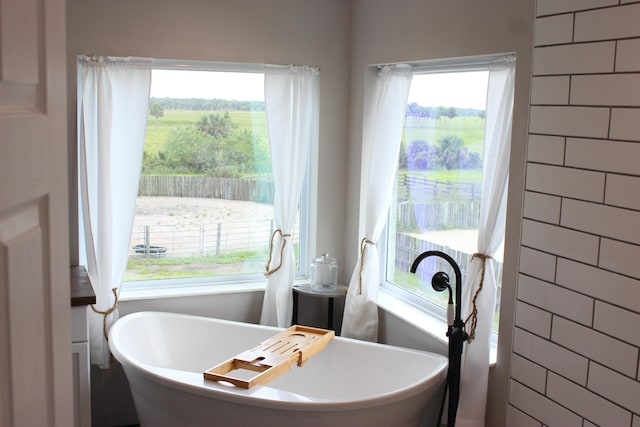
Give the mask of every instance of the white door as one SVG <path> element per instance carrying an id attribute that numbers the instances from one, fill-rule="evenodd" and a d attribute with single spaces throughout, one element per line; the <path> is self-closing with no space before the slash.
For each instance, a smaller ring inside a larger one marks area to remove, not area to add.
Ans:
<path id="1" fill-rule="evenodd" d="M 73 426 L 73 404 L 71 383 L 68 218 L 67 156 L 65 50 L 65 0 L 0 0 L 0 426 Z"/>

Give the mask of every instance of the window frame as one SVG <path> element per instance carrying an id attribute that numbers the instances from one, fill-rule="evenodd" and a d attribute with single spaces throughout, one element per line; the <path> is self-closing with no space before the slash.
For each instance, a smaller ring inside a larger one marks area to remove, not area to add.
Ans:
<path id="1" fill-rule="evenodd" d="M 157 291 L 161 293 L 168 290 L 187 290 L 184 288 L 210 288 L 212 292 L 219 290 L 222 285 L 229 285 L 240 288 L 240 285 L 251 284 L 258 284 L 264 288 L 265 281 L 263 273 L 244 274 L 217 276 L 205 276 L 129 281 L 121 281 L 121 288 L 125 293 L 148 292 Z M 266 64 L 250 63 L 235 63 L 211 61 L 182 60 L 146 58 L 151 61 L 153 70 L 200 71 L 246 73 L 259 73 L 264 74 Z M 305 172 L 299 204 L 298 254 L 295 280 L 305 280 L 308 276 L 308 270 L 310 247 L 310 212 L 311 168 L 307 167 Z M 309 167 L 311 164 L 316 150 L 311 149 L 307 161 Z M 78 87 L 78 104 L 82 95 Z M 81 228 L 79 232 L 80 241 L 82 234 Z"/>
<path id="2" fill-rule="evenodd" d="M 387 280 L 387 268 L 390 261 L 389 246 L 389 221 L 392 216 L 392 204 L 390 204 L 386 223 L 378 243 L 379 249 L 380 288 L 394 298 L 406 303 L 422 312 L 427 316 L 434 318 L 442 323 L 444 330 L 446 330 L 447 314 L 446 308 L 407 290 L 397 284 Z M 482 71 L 488 71 L 491 63 L 512 55 L 512 53 L 500 54 L 424 61 L 409 63 L 413 68 L 414 75 Z M 490 344 L 493 349 L 497 348 L 497 344 L 499 332 L 492 331 Z"/>

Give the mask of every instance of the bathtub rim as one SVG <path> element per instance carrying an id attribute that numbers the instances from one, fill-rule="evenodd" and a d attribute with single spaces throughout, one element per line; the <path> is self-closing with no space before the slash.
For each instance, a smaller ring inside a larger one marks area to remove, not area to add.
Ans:
<path id="1" fill-rule="evenodd" d="M 144 363 L 121 351 L 117 345 L 119 333 L 126 323 L 140 317 L 149 317 L 160 316 L 164 317 L 194 319 L 198 321 L 236 325 L 241 325 L 279 332 L 282 328 L 229 320 L 194 315 L 157 311 L 141 311 L 124 316 L 114 323 L 109 332 L 109 346 L 111 351 L 126 372 L 131 369 L 144 378 L 160 385 L 204 397 L 273 409 L 303 411 L 345 411 L 363 409 L 391 404 L 410 399 L 421 393 L 435 394 L 435 390 L 445 382 L 448 363 L 447 358 L 439 354 L 391 345 L 370 342 L 336 336 L 335 340 L 351 342 L 356 345 L 370 346 L 375 347 L 381 345 L 401 351 L 431 357 L 436 361 L 432 375 L 416 383 L 377 396 L 357 399 L 328 400 L 319 398 L 309 397 L 275 388 L 268 385 L 258 385 L 250 389 L 244 389 L 222 385 L 216 382 L 203 380 L 203 374 L 158 367 Z M 180 373 L 186 373 L 186 377 L 193 377 L 193 381 L 178 378 Z M 275 398 L 275 395 L 285 395 L 291 398 L 287 400 Z M 171 373 L 177 373 L 172 378 Z"/>

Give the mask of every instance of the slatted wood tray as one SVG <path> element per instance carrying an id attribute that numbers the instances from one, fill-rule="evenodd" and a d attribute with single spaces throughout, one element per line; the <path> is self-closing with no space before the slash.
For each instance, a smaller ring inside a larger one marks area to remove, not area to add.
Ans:
<path id="1" fill-rule="evenodd" d="M 247 389 L 259 384 L 265 384 L 289 370 L 295 361 L 299 367 L 315 354 L 322 350 L 335 335 L 334 331 L 298 325 L 294 325 L 263 342 L 255 348 L 243 352 L 228 360 L 209 369 L 204 372 L 204 379 L 214 381 L 226 381 L 238 387 Z M 244 379 L 237 376 L 228 375 L 232 372 L 242 370 L 253 371 L 258 373 L 249 379 Z"/>

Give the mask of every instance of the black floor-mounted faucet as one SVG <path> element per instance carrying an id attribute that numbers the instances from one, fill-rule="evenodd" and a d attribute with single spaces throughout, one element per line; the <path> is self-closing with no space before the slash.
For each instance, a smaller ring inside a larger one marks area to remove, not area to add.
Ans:
<path id="1" fill-rule="evenodd" d="M 413 262 L 410 269 L 411 273 L 415 273 L 419 264 L 426 258 L 436 256 L 446 260 L 451 266 L 455 273 L 455 306 L 452 297 L 452 292 L 448 274 L 441 271 L 436 273 L 432 278 L 432 286 L 436 291 L 441 292 L 447 289 L 449 293 L 447 312 L 448 327 L 447 334 L 449 341 L 449 361 L 445 394 L 449 399 L 448 403 L 447 422 L 448 427 L 454 427 L 459 399 L 461 368 L 461 360 L 464 343 L 468 337 L 464 323 L 461 318 L 461 298 L 462 276 L 460 268 L 453 258 L 444 252 L 433 250 L 424 252 L 417 257 Z M 441 423 L 445 397 L 443 397 L 438 423 L 439 427 Z"/>

